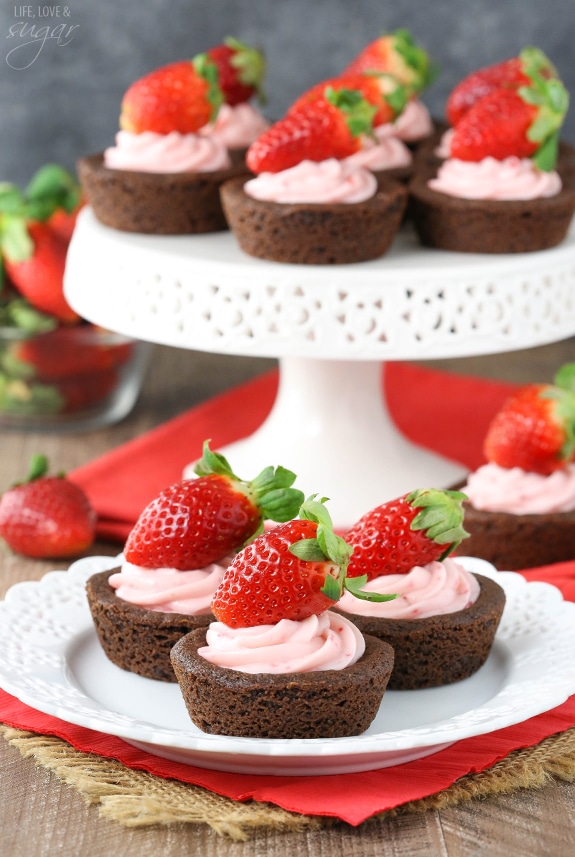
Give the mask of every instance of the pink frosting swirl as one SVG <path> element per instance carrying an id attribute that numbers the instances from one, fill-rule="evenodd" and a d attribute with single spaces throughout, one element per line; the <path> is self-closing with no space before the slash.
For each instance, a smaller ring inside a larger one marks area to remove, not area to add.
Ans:
<path id="1" fill-rule="evenodd" d="M 429 136 L 433 131 L 433 123 L 428 109 L 421 101 L 414 99 L 408 102 L 404 109 L 393 122 L 380 125 L 374 129 L 375 135 L 379 138 L 390 136 L 394 136 L 406 142 L 414 142 Z"/>
<path id="2" fill-rule="evenodd" d="M 470 199 L 508 200 L 525 200 L 553 196 L 560 192 L 562 184 L 558 173 L 538 170 L 531 160 L 511 157 L 500 160 L 489 157 L 477 162 L 470 162 L 448 158 L 440 167 L 436 178 L 427 182 L 431 189 L 455 197 Z"/>
<path id="3" fill-rule="evenodd" d="M 336 159 L 329 159 L 319 162 L 305 160 L 293 167 L 276 173 L 264 172 L 246 182 L 244 192 L 255 199 L 282 203 L 357 203 L 373 197 L 377 190 L 377 181 L 369 170 L 351 165 Z"/>
<path id="4" fill-rule="evenodd" d="M 575 509 L 575 465 L 571 464 L 547 476 L 535 473 L 527 472 L 518 467 L 512 468 L 503 468 L 494 463 L 488 463 L 469 475 L 467 485 L 462 489 L 475 509 L 496 512 L 502 512 L 519 515 L 524 514 L 544 514 L 558 512 L 567 512 Z"/>
<path id="5" fill-rule="evenodd" d="M 441 562 L 432 562 L 424 566 L 416 566 L 406 574 L 396 574 L 380 576 L 367 582 L 363 588 L 367 591 L 385 594 L 397 594 L 398 598 L 385 602 L 371 602 L 359 600 L 346 591 L 336 606 L 346 613 L 390 619 L 416 619 L 452 613 L 464 609 L 474 603 L 479 594 L 480 587 L 476 578 L 454 560 L 448 558 Z"/>
<path id="6" fill-rule="evenodd" d="M 200 129 L 199 134 L 212 137 L 217 140 L 228 149 L 246 148 L 269 127 L 269 123 L 255 107 L 247 102 L 232 106 L 227 104 L 221 104 L 216 120 Z"/>
<path id="7" fill-rule="evenodd" d="M 229 168 L 231 164 L 229 153 L 223 144 L 215 139 L 197 134 L 181 134 L 177 132 L 162 134 L 147 132 L 136 134 L 126 131 L 120 131 L 116 136 L 116 146 L 105 149 L 104 156 L 104 164 L 107 168 L 155 173 L 210 172 Z"/>
<path id="8" fill-rule="evenodd" d="M 213 595 L 223 576 L 227 564 L 214 564 L 201 569 L 185 571 L 170 568 L 148 569 L 124 562 L 120 571 L 110 575 L 108 582 L 116 591 L 117 596 L 127 602 L 153 611 L 191 615 L 210 614 Z"/>
<path id="9" fill-rule="evenodd" d="M 346 158 L 342 162 L 353 167 L 361 167 L 375 171 L 410 166 L 413 160 L 412 154 L 405 144 L 395 136 L 387 136 L 380 139 L 377 143 L 367 140 L 361 150 Z"/>
<path id="10" fill-rule="evenodd" d="M 276 624 L 233 629 L 220 622 L 211 623 L 206 634 L 206 646 L 198 649 L 198 654 L 213 664 L 247 673 L 289 674 L 325 670 L 340 670 L 358 661 L 365 651 L 365 640 L 357 628 L 345 618 L 330 611 L 326 611 L 318 615 L 313 615 L 302 621 L 282 620 Z"/>
<path id="11" fill-rule="evenodd" d="M 454 132 L 454 128 L 448 128 L 441 136 L 439 143 L 433 152 L 437 157 L 445 159 L 450 157 L 451 147 L 451 143 Z"/>

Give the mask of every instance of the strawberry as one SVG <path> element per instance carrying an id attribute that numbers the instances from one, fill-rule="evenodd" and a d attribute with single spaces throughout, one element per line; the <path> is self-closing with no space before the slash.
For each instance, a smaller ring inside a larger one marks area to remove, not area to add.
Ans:
<path id="1" fill-rule="evenodd" d="M 322 502 L 311 497 L 300 507 L 300 518 L 280 525 L 259 536 L 238 553 L 226 570 L 212 600 L 212 611 L 219 621 L 233 628 L 277 623 L 283 619 L 301 620 L 330 608 L 339 600 L 345 587 L 361 598 L 380 601 L 391 600 L 396 596 L 363 593 L 360 588 L 366 578 L 348 581 L 346 575 L 351 549 L 345 541 L 334 533 L 330 516 Z"/>
<path id="2" fill-rule="evenodd" d="M 568 107 L 568 95 L 562 83 L 557 78 L 547 79 L 532 70 L 530 84 L 516 89 L 500 88 L 479 100 L 463 117 L 454 129 L 450 149 L 451 157 L 466 161 L 479 161 L 489 156 L 501 160 L 507 157 L 531 158 L 541 170 L 552 170 L 556 163 L 560 129 Z"/>
<path id="3" fill-rule="evenodd" d="M 519 467 L 525 471 L 548 475 L 562 468 L 573 459 L 575 451 L 575 363 L 563 366 L 556 375 L 552 384 L 544 383 L 525 385 L 512 394 L 489 424 L 484 443 L 484 453 L 487 460 L 505 468 Z"/>
<path id="4" fill-rule="evenodd" d="M 459 492 L 439 489 L 420 489 L 385 503 L 368 512 L 353 525 L 346 535 L 346 541 L 354 548 L 348 571 L 350 577 L 365 575 L 370 579 L 383 575 L 409 572 L 412 568 L 443 558 L 453 551 L 468 534 L 463 527 L 464 512 L 462 505 L 465 495 Z"/>
<path id="5" fill-rule="evenodd" d="M 38 335 L 28 339 L 16 340 L 8 347 L 0 359 L 2 367 L 15 377 L 34 378 L 51 381 L 98 372 L 102 373 L 113 369 L 126 362 L 130 355 L 132 347 L 131 343 L 107 344 L 104 334 L 101 345 L 96 339 L 95 329 L 91 326 L 83 325 L 74 328 L 62 327 L 42 335 Z"/>
<path id="6" fill-rule="evenodd" d="M 60 410 L 64 413 L 74 413 L 88 409 L 97 405 L 109 396 L 117 387 L 119 378 L 116 368 L 111 368 L 59 380 L 54 387 L 62 401 Z"/>
<path id="7" fill-rule="evenodd" d="M 344 70 L 343 74 L 351 74 L 371 72 L 385 72 L 392 75 L 405 87 L 411 96 L 415 95 L 431 82 L 435 75 L 436 71 L 426 51 L 416 44 L 411 33 L 407 30 L 402 28 L 390 33 L 384 34 L 368 44 Z"/>
<path id="8" fill-rule="evenodd" d="M 68 243 L 56 233 L 45 223 L 38 221 L 30 221 L 26 223 L 23 219 L 3 216 L 0 239 L 5 269 L 12 284 L 36 309 L 53 316 L 64 324 L 75 324 L 80 321 L 80 317 L 69 305 L 63 293 L 63 282 Z"/>
<path id="9" fill-rule="evenodd" d="M 406 89 L 392 76 L 386 73 L 374 73 L 372 74 L 350 74 L 322 81 L 305 92 L 290 106 L 288 113 L 296 110 L 303 104 L 314 101 L 323 96 L 329 87 L 336 91 L 343 89 L 359 91 L 366 101 L 377 108 L 373 121 L 374 127 L 394 121 L 403 110 L 407 101 Z"/>
<path id="10" fill-rule="evenodd" d="M 211 48 L 205 52 L 205 57 L 216 65 L 219 85 L 222 91 L 225 103 L 232 105 L 247 102 L 256 94 L 261 102 L 265 100 L 262 89 L 262 84 L 265 71 L 265 59 L 262 52 L 232 37 L 226 37 L 222 43 Z"/>
<path id="11" fill-rule="evenodd" d="M 24 191 L 9 183 L 0 184 L 0 250 L 5 271 L 12 284 L 29 302 L 35 309 L 45 313 L 66 324 L 75 324 L 81 319 L 69 305 L 63 295 L 63 277 L 69 240 L 69 222 L 65 232 L 61 232 L 59 222 L 64 218 L 71 218 L 81 204 L 81 190 L 76 178 L 56 164 L 47 164 L 36 172 Z M 57 225 L 52 229 L 52 221 Z"/>
<path id="12" fill-rule="evenodd" d="M 221 454 L 212 452 L 205 441 L 203 456 L 194 468 L 199 478 L 183 480 L 165 489 L 144 509 L 127 540 L 124 552 L 127 561 L 146 568 L 169 567 L 182 570 L 200 568 L 220 560 L 239 549 L 263 530 L 264 520 L 287 521 L 296 515 L 304 496 L 299 490 L 291 487 L 296 475 L 281 467 L 267 467 L 251 482 L 242 481 L 232 471 L 228 462 Z"/>
<path id="13" fill-rule="evenodd" d="M 534 47 L 527 47 L 521 51 L 519 55 L 489 66 L 476 70 L 466 77 L 453 89 L 448 98 L 446 106 L 446 115 L 449 122 L 452 126 L 456 125 L 473 105 L 482 98 L 496 90 L 502 88 L 516 89 L 530 83 L 529 70 L 533 69 L 546 78 L 557 77 L 556 69 L 542 51 Z"/>
<path id="14" fill-rule="evenodd" d="M 69 244 L 75 228 L 77 217 L 85 203 L 81 202 L 72 211 L 68 211 L 63 208 L 57 208 L 49 218 L 47 222 L 51 229 Z"/>
<path id="15" fill-rule="evenodd" d="M 217 81 L 218 74 L 215 64 L 206 61 L 203 54 L 192 60 L 183 60 L 158 68 L 133 83 L 126 92 L 122 101 L 120 123 L 121 129 L 136 133 L 148 131 L 165 134 L 175 131 L 184 134 L 195 132 L 214 119 L 223 100 L 223 95 Z"/>
<path id="16" fill-rule="evenodd" d="M 95 536 L 96 514 L 83 491 L 64 476 L 47 476 L 47 459 L 43 456 L 35 456 L 32 461 L 30 474 L 27 481 L 14 486 L 5 492 L 0 499 L 0 535 L 14 552 L 33 558 L 60 558 L 78 556 L 88 549 L 92 543 Z"/>
<path id="17" fill-rule="evenodd" d="M 373 118 L 377 109 L 367 102 L 358 91 L 343 89 L 338 91 L 328 88 L 324 95 L 291 111 L 265 131 L 249 148 L 246 157 L 247 167 L 254 172 L 278 172 L 294 166 L 304 160 L 321 161 L 328 158 L 345 158 L 362 148 L 362 137 L 373 132 Z"/>

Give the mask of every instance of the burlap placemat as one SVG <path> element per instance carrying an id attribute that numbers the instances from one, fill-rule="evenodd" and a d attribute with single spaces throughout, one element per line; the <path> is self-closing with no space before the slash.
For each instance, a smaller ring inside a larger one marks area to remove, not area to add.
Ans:
<path id="1" fill-rule="evenodd" d="M 217 833 L 239 841 L 248 839 L 251 832 L 264 827 L 293 831 L 316 828 L 333 824 L 333 819 L 296 814 L 267 803 L 252 801 L 241 803 L 213 793 L 206 789 L 131 769 L 116 761 L 75 750 L 62 739 L 19 730 L 0 724 L 0 734 L 26 758 L 32 757 L 37 764 L 51 771 L 62 781 L 76 789 L 88 804 L 97 804 L 101 816 L 115 821 L 127 827 L 138 827 L 176 823 L 205 823 Z M 512 792 L 526 788 L 540 787 L 555 778 L 571 782 L 575 780 L 575 727 L 544 740 L 536 746 L 516 751 L 484 772 L 464 776 L 443 791 L 374 816 L 380 818 L 449 807 L 477 798 Z"/>

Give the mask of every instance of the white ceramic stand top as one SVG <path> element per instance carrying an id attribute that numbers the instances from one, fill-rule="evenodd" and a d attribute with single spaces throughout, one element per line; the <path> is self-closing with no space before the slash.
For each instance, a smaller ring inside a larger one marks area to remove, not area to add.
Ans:
<path id="1" fill-rule="evenodd" d="M 238 474 L 251 479 L 263 466 L 281 464 L 294 470 L 305 493 L 317 493 L 330 497 L 329 507 L 337 527 L 348 527 L 359 515 L 387 499 L 417 487 L 450 485 L 464 474 L 463 467 L 415 446 L 397 432 L 380 396 L 382 363 L 387 360 L 419 360 L 503 352 L 554 342 L 575 334 L 575 228 L 559 248 L 531 254 L 493 256 L 449 253 L 422 248 L 408 228 L 401 232 L 387 256 L 374 262 L 340 266 L 300 266 L 269 263 L 245 255 L 229 232 L 198 236 L 157 237 L 119 232 L 100 225 L 88 208 L 80 216 L 68 254 L 65 287 L 70 304 L 85 318 L 113 330 L 157 343 L 217 353 L 277 357 L 280 363 L 280 387 L 271 414 L 257 432 L 223 450 Z"/>

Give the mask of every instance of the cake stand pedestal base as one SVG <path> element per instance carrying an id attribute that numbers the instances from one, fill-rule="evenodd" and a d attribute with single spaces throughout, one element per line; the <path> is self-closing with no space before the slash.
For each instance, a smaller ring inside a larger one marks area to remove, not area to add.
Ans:
<path id="1" fill-rule="evenodd" d="M 410 442 L 395 428 L 382 397 L 382 363 L 378 361 L 348 361 L 290 358 L 280 359 L 279 388 L 272 410 L 262 425 L 252 435 L 218 450 L 227 457 L 233 470 L 242 478 L 252 479 L 264 466 L 280 464 L 294 471 L 298 477 L 296 484 L 308 496 L 315 493 L 329 498 L 328 508 L 337 529 L 345 530 L 367 511 L 384 502 L 416 488 L 447 487 L 463 478 L 467 471 L 462 465 L 444 458 Z M 193 462 L 183 471 L 186 477 L 193 475 Z"/>

